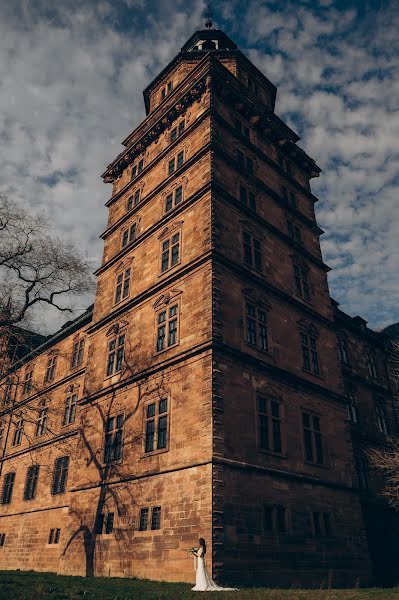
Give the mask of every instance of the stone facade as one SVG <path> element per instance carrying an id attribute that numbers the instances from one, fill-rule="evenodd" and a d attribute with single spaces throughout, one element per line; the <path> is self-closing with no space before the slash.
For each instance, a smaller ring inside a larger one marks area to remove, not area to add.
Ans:
<path id="1" fill-rule="evenodd" d="M 3 397 L 1 417 L 0 542 L 0 568 L 50 570 L 65 574 L 140 577 L 189 582 L 195 578 L 188 550 L 202 536 L 208 541 L 208 566 L 217 580 L 274 585 L 362 585 L 391 576 L 376 560 L 385 537 L 372 531 L 370 513 L 387 523 L 394 520 L 378 499 L 381 483 L 367 468 L 364 450 L 398 429 L 384 361 L 385 337 L 368 329 L 364 321 L 343 314 L 328 293 L 327 268 L 322 259 L 310 180 L 321 171 L 297 144 L 299 137 L 274 114 L 276 89 L 221 31 L 197 32 L 144 92 L 147 117 L 124 141 L 125 149 L 102 175 L 113 186 L 98 282 L 94 306 L 19 361 L 1 381 Z"/>

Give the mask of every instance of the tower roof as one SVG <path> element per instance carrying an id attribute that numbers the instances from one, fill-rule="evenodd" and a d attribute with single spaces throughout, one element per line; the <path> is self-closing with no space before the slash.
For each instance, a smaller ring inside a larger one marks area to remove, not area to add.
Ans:
<path id="1" fill-rule="evenodd" d="M 215 29 L 208 29 L 204 30 L 196 31 L 182 47 L 180 52 L 208 52 L 214 50 L 236 50 L 237 46 L 223 31 Z"/>

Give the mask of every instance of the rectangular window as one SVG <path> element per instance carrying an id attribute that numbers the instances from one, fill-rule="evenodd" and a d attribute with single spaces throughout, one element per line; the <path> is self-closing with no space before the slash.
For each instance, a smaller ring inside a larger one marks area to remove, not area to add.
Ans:
<path id="1" fill-rule="evenodd" d="M 258 410 L 259 438 L 259 445 L 260 449 L 282 454 L 282 437 L 281 414 L 281 407 L 279 402 L 276 399 L 260 396 L 257 398 Z"/>
<path id="2" fill-rule="evenodd" d="M 170 93 L 172 91 L 173 87 L 173 82 L 171 81 L 169 81 L 167 85 L 167 92 Z"/>
<path id="3" fill-rule="evenodd" d="M 2 446 L 4 435 L 5 427 L 4 422 L 0 421 L 0 449 Z"/>
<path id="4" fill-rule="evenodd" d="M 165 212 L 168 212 L 181 203 L 182 199 L 182 186 L 180 186 L 166 196 L 165 207 Z"/>
<path id="5" fill-rule="evenodd" d="M 17 446 L 21 444 L 22 440 L 24 423 L 23 419 L 19 418 L 15 423 L 14 435 L 13 436 L 12 446 Z"/>
<path id="6" fill-rule="evenodd" d="M 171 142 L 173 142 L 184 133 L 185 129 L 185 122 L 183 121 L 181 121 L 178 125 L 171 130 Z"/>
<path id="7" fill-rule="evenodd" d="M 0 547 L 4 547 L 5 543 L 6 534 L 5 533 L 1 533 L 0 536 Z"/>
<path id="8" fill-rule="evenodd" d="M 268 337 L 267 314 L 265 310 L 257 307 L 253 304 L 249 302 L 246 302 L 246 341 L 251 344 L 258 347 L 263 350 L 268 350 Z"/>
<path id="9" fill-rule="evenodd" d="M 26 477 L 24 492 L 24 500 L 29 500 L 34 499 L 36 495 L 38 478 L 39 472 L 39 465 L 35 464 L 28 467 Z"/>
<path id="10" fill-rule="evenodd" d="M 376 359 L 374 355 L 370 353 L 367 354 L 367 359 L 368 369 L 370 377 L 377 380 L 378 378 Z"/>
<path id="11" fill-rule="evenodd" d="M 47 408 L 43 408 L 39 410 L 39 412 L 38 419 L 36 425 L 36 430 L 35 434 L 36 436 L 40 436 L 44 435 L 47 426 L 48 410 Z"/>
<path id="12" fill-rule="evenodd" d="M 12 379 L 8 379 L 5 385 L 4 398 L 3 403 L 5 404 L 3 405 L 8 405 L 10 403 L 12 396 L 13 383 Z"/>
<path id="13" fill-rule="evenodd" d="M 256 269 L 257 271 L 262 272 L 262 263 L 261 244 L 260 240 L 259 240 L 247 232 L 245 230 L 243 233 L 243 246 L 244 260 L 245 264 Z"/>
<path id="14" fill-rule="evenodd" d="M 105 534 L 110 534 L 113 532 L 114 526 L 114 514 L 115 513 L 111 512 L 107 514 L 107 517 L 105 521 Z"/>
<path id="15" fill-rule="evenodd" d="M 60 535 L 60 528 L 52 528 L 49 533 L 48 544 L 57 544 L 59 543 Z"/>
<path id="16" fill-rule="evenodd" d="M 162 449 L 167 447 L 168 433 L 168 402 L 167 398 L 160 399 L 162 400 L 152 402 L 146 406 L 145 415 L 145 451 L 146 453 L 154 451 L 156 449 Z"/>
<path id="17" fill-rule="evenodd" d="M 161 269 L 162 274 L 180 262 L 180 231 L 162 242 Z"/>
<path id="18" fill-rule="evenodd" d="M 175 158 L 174 158 L 170 160 L 168 164 L 168 175 L 171 175 L 175 170 Z"/>
<path id="19" fill-rule="evenodd" d="M 304 412 L 302 414 L 303 432 L 304 440 L 305 460 L 322 466 L 324 463 L 323 441 L 320 426 L 320 418 L 321 417 Z"/>
<path id="20" fill-rule="evenodd" d="M 241 150 L 237 149 L 236 152 L 238 167 L 241 171 L 245 171 L 250 174 L 253 174 L 253 160 L 242 152 Z"/>
<path id="21" fill-rule="evenodd" d="M 134 192 L 134 198 L 133 203 L 135 208 L 139 203 L 140 201 L 140 195 L 141 191 L 142 190 L 138 189 Z"/>
<path id="22" fill-rule="evenodd" d="M 303 369 L 314 374 L 319 375 L 320 373 L 319 363 L 318 359 L 317 342 L 316 338 L 310 335 L 301 332 L 300 334 L 302 354 Z"/>
<path id="23" fill-rule="evenodd" d="M 131 172 L 131 180 L 132 180 L 136 177 L 137 173 L 137 164 L 135 165 L 133 165 Z M 131 205 L 130 209 L 132 207 Z"/>
<path id="24" fill-rule="evenodd" d="M 115 304 L 128 297 L 130 289 L 131 272 L 131 268 L 129 267 L 122 272 L 118 274 L 116 283 L 115 298 Z"/>
<path id="25" fill-rule="evenodd" d="M 310 296 L 308 278 L 308 272 L 306 268 L 300 267 L 298 265 L 294 265 L 294 275 L 295 287 L 296 295 L 302 298 L 307 301 L 310 301 Z"/>
<path id="26" fill-rule="evenodd" d="M 183 165 L 184 159 L 184 152 L 182 151 L 180 151 L 177 156 L 177 169 L 178 169 Z"/>
<path id="27" fill-rule="evenodd" d="M 57 457 L 54 464 L 53 477 L 51 491 L 52 495 L 63 494 L 66 490 L 66 486 L 68 474 L 69 460 L 68 456 Z"/>
<path id="28" fill-rule="evenodd" d="M 77 402 L 78 400 L 78 395 L 75 393 L 66 397 L 64 409 L 63 425 L 67 425 L 71 424 L 75 422 Z"/>
<path id="29" fill-rule="evenodd" d="M 350 393 L 346 393 L 345 395 L 347 402 L 348 421 L 353 424 L 355 424 L 358 422 L 357 405 L 356 399 L 354 394 Z"/>
<path id="30" fill-rule="evenodd" d="M 15 479 L 15 472 L 11 472 L 4 475 L 4 480 L 1 497 L 1 504 L 11 504 L 13 490 Z"/>
<path id="31" fill-rule="evenodd" d="M 151 529 L 154 530 L 159 530 L 161 525 L 161 507 L 153 507 L 152 510 L 151 525 Z"/>
<path id="32" fill-rule="evenodd" d="M 116 416 L 107 418 L 105 425 L 104 459 L 104 463 L 107 464 L 120 460 L 122 456 L 123 440 L 123 433 L 124 415 L 120 414 Z"/>
<path id="33" fill-rule="evenodd" d="M 246 206 L 249 206 L 252 210 L 256 210 L 256 198 L 255 194 L 242 185 L 240 185 L 239 190 L 239 198 L 240 202 Z"/>
<path id="34" fill-rule="evenodd" d="M 83 360 L 84 346 L 84 340 L 83 338 L 74 342 L 73 347 L 72 356 L 71 367 L 74 368 L 82 364 Z"/>
<path id="35" fill-rule="evenodd" d="M 174 305 L 158 313 L 157 318 L 157 341 L 156 348 L 158 352 L 163 350 L 178 343 L 178 305 Z"/>
<path id="36" fill-rule="evenodd" d="M 388 429 L 388 423 L 386 411 L 385 407 L 380 399 L 377 399 L 376 403 L 376 407 L 377 423 L 379 431 L 385 435 L 388 435 L 389 430 Z"/>
<path id="37" fill-rule="evenodd" d="M 140 159 L 138 163 L 138 173 L 141 173 L 143 171 L 144 163 L 144 159 Z"/>
<path id="38" fill-rule="evenodd" d="M 338 348 L 339 352 L 340 360 L 342 364 L 347 365 L 349 364 L 347 346 L 346 340 L 343 336 L 338 336 Z"/>
<path id="39" fill-rule="evenodd" d="M 127 201 L 127 211 L 130 212 L 128 211 L 132 210 L 133 206 L 133 196 L 130 196 Z"/>
<path id="40" fill-rule="evenodd" d="M 140 511 L 139 531 L 145 531 L 148 529 L 148 525 L 149 509 L 147 508 L 143 508 Z"/>
<path id="41" fill-rule="evenodd" d="M 302 244 L 301 232 L 299 227 L 294 224 L 290 221 L 287 221 L 287 229 L 289 237 L 294 241 L 299 244 Z"/>
<path id="42" fill-rule="evenodd" d="M 55 373 L 57 358 L 58 357 L 54 356 L 48 359 L 48 360 L 45 377 L 45 383 L 47 383 L 53 381 L 55 376 Z"/>
<path id="43" fill-rule="evenodd" d="M 33 371 L 31 370 L 25 374 L 25 376 L 23 386 L 23 395 L 26 395 L 30 393 L 32 386 Z"/>

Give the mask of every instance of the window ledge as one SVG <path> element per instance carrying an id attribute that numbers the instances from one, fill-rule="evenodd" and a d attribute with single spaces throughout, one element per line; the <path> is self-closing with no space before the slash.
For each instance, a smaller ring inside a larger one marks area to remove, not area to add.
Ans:
<path id="1" fill-rule="evenodd" d="M 179 342 L 176 343 L 165 348 L 161 350 L 156 350 L 154 356 L 157 356 L 162 354 L 178 346 L 179 346 Z"/>
<path id="2" fill-rule="evenodd" d="M 272 450 L 268 450 L 264 449 L 258 447 L 258 451 L 262 454 L 263 454 L 274 457 L 280 459 L 288 459 L 288 457 L 286 454 L 282 453 L 273 452 Z"/>
<path id="3" fill-rule="evenodd" d="M 154 451 L 148 452 L 143 452 L 140 458 L 143 459 L 152 457 L 152 456 L 161 454 L 169 451 L 169 446 L 166 446 L 168 447 L 152 450 Z"/>

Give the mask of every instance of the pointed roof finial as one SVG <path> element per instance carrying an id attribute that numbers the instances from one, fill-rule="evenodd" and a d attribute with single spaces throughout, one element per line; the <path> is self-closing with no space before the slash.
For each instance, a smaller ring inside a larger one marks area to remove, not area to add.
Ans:
<path id="1" fill-rule="evenodd" d="M 213 25 L 212 19 L 213 15 L 210 2 L 208 2 L 207 6 L 205 26 L 207 29 L 211 29 Z"/>

